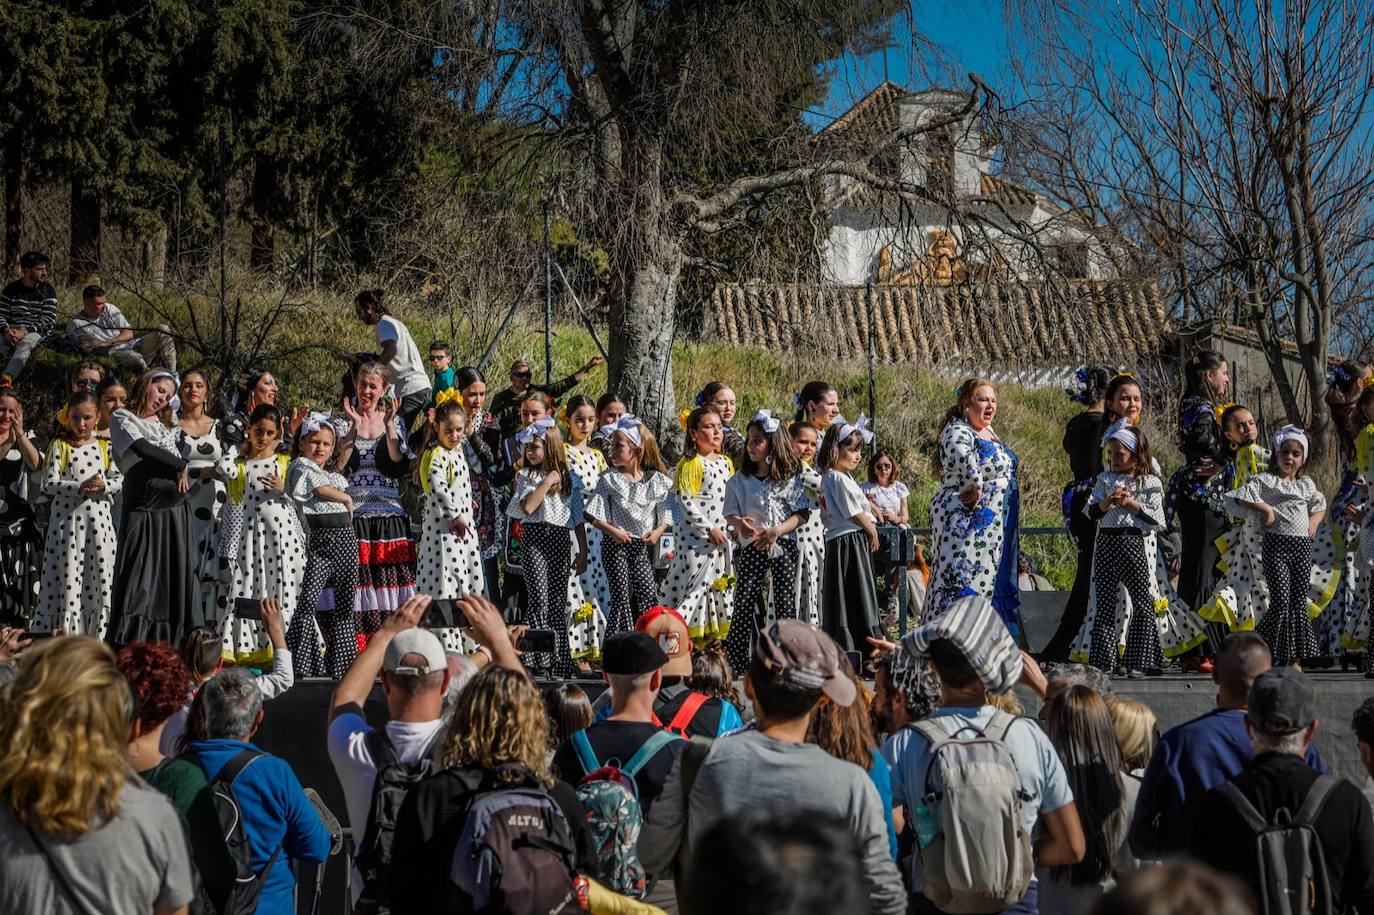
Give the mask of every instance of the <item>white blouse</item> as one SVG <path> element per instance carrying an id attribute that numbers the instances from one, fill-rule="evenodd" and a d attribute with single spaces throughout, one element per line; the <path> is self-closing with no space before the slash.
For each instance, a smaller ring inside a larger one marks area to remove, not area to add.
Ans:
<path id="1" fill-rule="evenodd" d="M 316 489 L 323 486 L 334 487 L 346 493 L 348 489 L 348 480 L 343 475 L 325 470 L 313 461 L 304 457 L 297 457 L 290 464 L 287 479 L 287 491 L 291 498 L 299 504 L 305 515 L 318 515 L 347 513 L 348 509 L 344 504 L 319 497 L 315 493 Z"/>
<path id="2" fill-rule="evenodd" d="M 1132 498 L 1141 504 L 1141 511 L 1137 513 L 1119 505 L 1108 509 L 1098 523 L 1098 528 L 1129 528 L 1144 531 L 1158 531 L 1164 528 L 1163 487 L 1158 475 L 1147 475 L 1143 477 L 1108 470 L 1101 473 L 1096 478 L 1092 492 L 1085 508 L 1085 512 L 1105 499 L 1119 486 L 1125 486 Z"/>
<path id="3" fill-rule="evenodd" d="M 1274 508 L 1276 522 L 1264 531 L 1281 535 L 1308 537 L 1310 516 L 1326 509 L 1326 500 L 1310 477 L 1302 476 L 1292 480 L 1285 480 L 1269 472 L 1254 475 L 1246 485 L 1222 495 L 1233 514 L 1256 514 L 1253 510 L 1239 504 L 1241 501 L 1254 503 L 1263 502 Z"/>
<path id="4" fill-rule="evenodd" d="M 636 537 L 642 537 L 651 531 L 670 522 L 670 515 L 667 499 L 673 483 L 665 474 L 655 471 L 644 471 L 642 479 L 635 482 L 616 469 L 602 474 L 591 497 L 587 499 L 585 510 L 587 515 L 624 530 Z"/>
<path id="5" fill-rule="evenodd" d="M 567 497 L 562 496 L 561 487 L 554 487 L 546 495 L 533 512 L 525 513 L 521 504 L 525 497 L 537 489 L 546 475 L 544 471 L 522 468 L 516 475 L 514 482 L 514 491 L 507 508 L 508 517 L 532 523 L 544 523 L 566 528 L 574 528 L 583 523 L 583 498 L 578 478 L 574 473 L 572 491 Z"/>
<path id="6" fill-rule="evenodd" d="M 827 542 L 843 535 L 863 530 L 862 526 L 852 519 L 862 515 L 873 521 L 870 503 L 859 486 L 849 474 L 833 469 L 823 474 L 821 491 L 821 513 Z"/>

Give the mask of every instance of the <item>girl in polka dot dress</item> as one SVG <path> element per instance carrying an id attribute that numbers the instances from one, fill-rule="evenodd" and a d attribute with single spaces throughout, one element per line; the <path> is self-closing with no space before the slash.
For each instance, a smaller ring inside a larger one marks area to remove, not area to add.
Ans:
<path id="1" fill-rule="evenodd" d="M 667 498 L 672 488 L 653 434 L 632 414 L 620 416 L 612 429 L 605 429 L 609 438 L 608 449 L 613 470 L 602 474 L 584 510 L 589 521 L 602 532 L 602 558 L 611 590 L 611 612 L 606 634 L 630 631 L 639 615 L 659 601 L 649 554 L 651 545 L 658 542 L 666 531 L 670 520 Z"/>
<path id="2" fill-rule="evenodd" d="M 724 512 L 725 489 L 734 469 L 730 459 L 719 452 L 723 439 L 723 420 L 713 407 L 695 407 L 685 418 L 689 453 L 678 464 L 671 503 L 676 548 L 670 563 L 664 598 L 688 623 L 690 635 L 698 644 L 726 636 L 729 630 L 734 594 L 730 544 Z"/>
<path id="3" fill-rule="evenodd" d="M 97 441 L 93 435 L 99 412 L 98 401 L 92 393 L 77 393 L 67 403 L 64 428 L 48 449 L 43 472 L 43 492 L 54 499 L 48 524 L 40 595 L 33 626 L 38 630 L 63 629 L 69 634 L 84 634 L 104 638 L 109 616 L 117 543 L 111 512 L 112 498 L 122 489 L 122 474 L 112 461 L 108 442 Z"/>
<path id="4" fill-rule="evenodd" d="M 801 464 L 800 476 L 809 511 L 805 521 L 797 528 L 798 563 L 795 586 L 795 600 L 799 619 L 812 625 L 819 625 L 823 575 L 825 538 L 819 503 L 821 476 L 813 464 L 819 444 L 819 432 L 809 421 L 797 420 L 790 425 L 789 434 Z"/>
<path id="5" fill-rule="evenodd" d="M 580 548 L 575 541 L 573 545 L 572 567 L 584 569 L 580 574 L 569 576 L 567 596 L 568 632 L 571 657 L 583 671 L 600 658 L 600 647 L 610 606 L 610 590 L 602 560 L 602 533 L 596 527 L 584 524 L 585 546 Z M 601 475 L 606 472 L 608 465 L 602 452 L 591 445 L 590 437 L 597 428 L 597 412 L 591 398 L 577 394 L 568 401 L 565 415 L 568 431 L 565 453 L 569 473 L 576 477 L 576 486 L 585 494 L 594 491 Z"/>
<path id="6" fill-rule="evenodd" d="M 290 457 L 277 451 L 284 427 L 281 412 L 272 404 L 260 404 L 249 415 L 246 441 L 239 446 L 241 454 L 225 468 L 228 501 L 224 516 L 223 542 L 232 574 L 232 598 L 272 598 L 280 603 L 288 630 L 295 612 L 306 563 L 306 542 L 295 506 L 285 489 Z M 231 606 L 220 627 L 224 654 L 238 663 L 261 667 L 271 659 L 271 645 L 262 622 L 237 618 Z"/>
<path id="7" fill-rule="evenodd" d="M 568 472 L 563 444 L 554 419 L 547 417 L 525 426 L 515 437 L 523 448 L 507 515 L 521 525 L 521 560 L 525 583 L 525 622 L 531 628 L 553 630 L 557 647 L 554 658 L 542 653 L 525 658 L 528 667 L 566 677 L 573 675 L 573 660 L 569 651 L 566 597 L 575 539 L 579 556 L 585 557 L 587 548 L 583 524 L 582 494 L 576 477 Z M 575 572 L 586 571 L 581 559 Z"/>
<path id="8" fill-rule="evenodd" d="M 752 656 L 759 626 L 771 619 L 795 619 L 797 614 L 795 582 L 798 550 L 794 531 L 810 516 L 809 503 L 801 476 L 802 465 L 780 420 L 764 409 L 755 415 L 746 428 L 743 464 L 727 484 L 724 512 L 740 544 L 733 555 L 739 578 L 731 627 L 725 645 L 732 669 L 745 670 Z M 771 574 L 767 614 L 762 613 L 764 606 L 764 575 Z"/>
<path id="9" fill-rule="evenodd" d="M 1210 622 L 1224 625 L 1234 631 L 1254 630 L 1258 617 L 1263 615 L 1265 594 L 1262 569 L 1262 527 L 1253 513 L 1245 513 L 1217 540 L 1220 548 L 1219 565 L 1222 573 L 1210 598 L 1199 610 L 1200 615 Z M 1253 476 L 1266 468 L 1270 457 L 1269 450 L 1257 441 L 1258 425 L 1252 412 L 1242 405 L 1231 405 L 1221 414 L 1221 429 L 1235 457 L 1215 478 L 1215 491 L 1206 494 L 1217 502 L 1217 510 L 1226 515 L 1226 507 L 1222 497 L 1225 491 L 1245 486 Z M 1166 515 L 1170 505 L 1166 497 Z"/>
<path id="10" fill-rule="evenodd" d="M 339 433 L 326 413 L 310 413 L 301 425 L 295 440 L 295 455 L 287 473 L 287 491 L 302 513 L 307 533 L 307 560 L 296 609 L 286 633 L 297 677 L 327 676 L 340 680 L 357 657 L 357 646 L 354 604 L 358 578 L 358 541 L 352 522 L 353 502 L 347 491 L 347 478 L 331 469 Z"/>
<path id="11" fill-rule="evenodd" d="M 419 464 L 420 482 L 425 494 L 425 506 L 417 559 L 416 591 L 435 598 L 455 599 L 472 594 L 485 595 L 485 587 L 481 552 L 475 524 L 473 495 L 467 461 L 462 447 L 466 428 L 467 414 L 460 403 L 449 400 L 436 407 L 432 424 L 434 443 L 423 452 Z M 457 627 L 436 630 L 448 650 L 463 651 L 468 647 Z"/>
<path id="12" fill-rule="evenodd" d="M 1312 540 L 1325 513 L 1326 501 L 1311 479 L 1302 473 L 1308 451 L 1308 440 L 1302 429 L 1289 425 L 1276 432 L 1268 472 L 1256 474 L 1246 485 L 1224 495 L 1233 513 L 1254 513 L 1263 525 L 1262 566 L 1269 604 L 1255 629 L 1270 646 L 1274 665 L 1301 665 L 1302 660 L 1320 655 L 1309 612 L 1309 585 L 1312 572 Z"/>
<path id="13" fill-rule="evenodd" d="M 1071 659 L 1111 671 L 1123 666 L 1132 677 L 1161 674 L 1165 656 L 1175 657 L 1205 640 L 1200 620 L 1185 606 L 1159 572 L 1156 532 L 1164 529 L 1163 485 L 1156 473 L 1144 430 L 1123 419 L 1111 426 L 1103 440 L 1109 468 L 1097 476 L 1085 510 L 1097 523 L 1088 614 L 1070 653 Z"/>

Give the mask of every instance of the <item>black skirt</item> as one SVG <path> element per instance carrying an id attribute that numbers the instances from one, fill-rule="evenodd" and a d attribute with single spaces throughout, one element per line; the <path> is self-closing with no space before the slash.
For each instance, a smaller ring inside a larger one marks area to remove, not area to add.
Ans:
<path id="1" fill-rule="evenodd" d="M 834 639 L 842 650 L 855 650 L 867 655 L 871 648 L 865 639 L 869 636 L 884 637 L 879 620 L 879 604 L 868 536 L 865 531 L 859 530 L 825 541 L 823 574 L 821 628 Z"/>
<path id="2" fill-rule="evenodd" d="M 176 478 L 162 476 L 142 460 L 126 473 L 120 535 L 107 640 L 118 647 L 139 640 L 158 640 L 176 645 L 191 625 L 198 592 L 191 508 L 188 494 L 178 492 Z"/>

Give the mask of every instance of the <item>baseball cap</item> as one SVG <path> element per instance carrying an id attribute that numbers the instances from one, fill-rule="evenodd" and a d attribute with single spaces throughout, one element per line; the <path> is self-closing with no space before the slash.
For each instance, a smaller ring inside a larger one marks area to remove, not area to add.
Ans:
<path id="1" fill-rule="evenodd" d="M 603 671 L 608 674 L 637 675 L 660 670 L 668 663 L 668 658 L 656 639 L 645 633 L 632 631 L 613 634 L 605 639 L 602 651 Z"/>
<path id="2" fill-rule="evenodd" d="M 1315 720 L 1315 695 L 1310 681 L 1306 675 L 1288 666 L 1281 666 L 1269 669 L 1255 678 L 1249 693 L 1247 707 L 1247 718 L 1252 728 L 1263 733 L 1278 736 L 1293 734 L 1306 728 Z"/>
<path id="3" fill-rule="evenodd" d="M 649 608 L 640 616 L 635 625 L 637 631 L 653 637 L 668 659 L 661 672 L 666 676 L 690 677 L 692 673 L 691 651 L 692 645 L 687 624 L 674 608 L 659 605 Z"/>
<path id="4" fill-rule="evenodd" d="M 776 622 L 761 633 L 756 649 L 756 656 L 763 665 L 787 682 L 805 688 L 820 689 L 831 699 L 841 706 L 850 706 L 856 698 L 856 690 L 852 681 L 840 668 L 840 650 L 832 638 L 815 626 L 796 620 L 783 619 Z"/>
<path id="5" fill-rule="evenodd" d="M 447 669 L 447 659 L 441 640 L 430 630 L 419 628 L 410 628 L 397 633 L 387 645 L 382 668 L 388 672 L 405 676 L 422 676 Z M 424 659 L 424 665 L 401 664 L 406 655 L 421 655 Z"/>

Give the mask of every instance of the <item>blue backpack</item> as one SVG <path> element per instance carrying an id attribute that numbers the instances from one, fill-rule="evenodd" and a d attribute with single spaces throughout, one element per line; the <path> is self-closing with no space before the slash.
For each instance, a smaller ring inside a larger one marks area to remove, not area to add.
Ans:
<path id="1" fill-rule="evenodd" d="M 635 898 L 643 898 L 647 890 L 647 876 L 638 858 L 637 845 L 643 821 L 643 814 L 634 777 L 663 747 L 680 738 L 666 731 L 658 731 L 648 738 L 628 761 L 618 766 L 616 760 L 598 761 L 584 729 L 570 735 L 570 742 L 585 773 L 575 792 L 587 811 L 589 829 L 594 839 L 605 883 L 617 893 Z"/>

